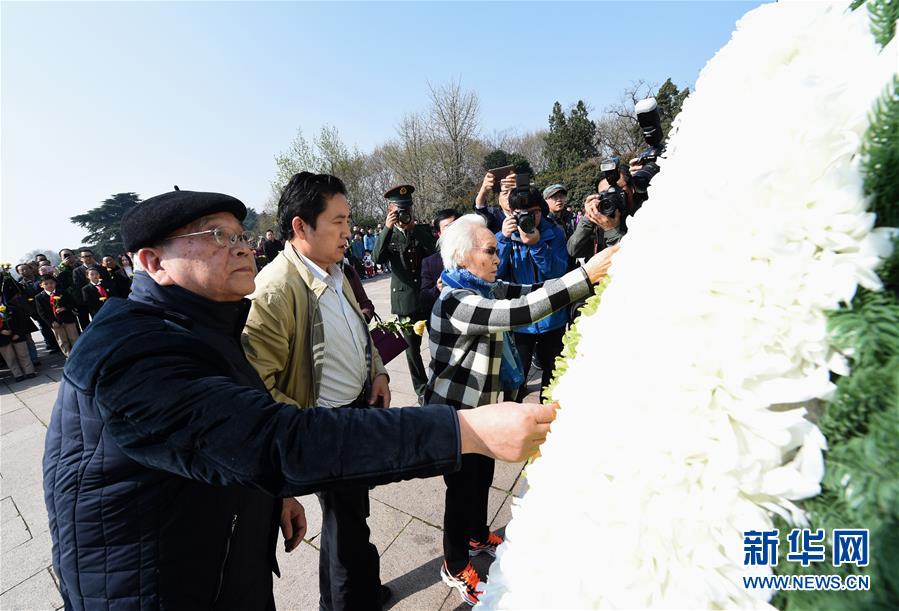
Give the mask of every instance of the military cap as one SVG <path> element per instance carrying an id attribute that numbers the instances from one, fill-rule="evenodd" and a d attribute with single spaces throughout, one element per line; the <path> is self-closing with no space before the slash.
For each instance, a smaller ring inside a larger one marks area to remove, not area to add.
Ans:
<path id="1" fill-rule="evenodd" d="M 413 200 L 411 196 L 415 189 L 412 185 L 398 185 L 385 192 L 384 197 L 390 202 L 394 204 L 401 209 L 408 208 L 413 205 Z"/>
<path id="2" fill-rule="evenodd" d="M 122 242 L 127 252 L 136 252 L 139 248 L 153 245 L 174 231 L 204 216 L 220 212 L 230 212 L 241 221 L 246 217 L 247 209 L 241 201 L 231 196 L 219 193 L 184 191 L 177 190 L 156 196 L 141 202 L 129 210 L 124 216 L 121 223 Z"/>

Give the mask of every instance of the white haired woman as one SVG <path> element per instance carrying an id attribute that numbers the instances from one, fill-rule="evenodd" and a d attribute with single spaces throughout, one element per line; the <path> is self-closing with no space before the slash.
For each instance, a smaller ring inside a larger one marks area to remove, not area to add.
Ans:
<path id="1" fill-rule="evenodd" d="M 480 215 L 470 214 L 458 219 L 442 233 L 439 246 L 445 269 L 441 276 L 443 288 L 431 314 L 430 325 L 431 376 L 424 395 L 425 403 L 441 403 L 464 409 L 497 402 L 501 391 L 515 391 L 523 382 L 522 367 L 508 333 L 514 327 L 530 324 L 569 304 L 590 294 L 592 285 L 605 276 L 617 247 L 603 250 L 584 265 L 559 278 L 532 285 L 515 285 L 495 280 L 499 262 L 496 239 Z M 441 569 L 441 580 L 460 591 L 463 601 L 471 605 L 477 602 L 481 581 L 469 558 L 480 553 L 493 555 L 502 538 L 489 530 L 487 523 L 487 499 L 494 472 L 494 460 L 476 455 L 463 455 L 461 470 L 445 477 L 444 551 L 445 561 Z"/>

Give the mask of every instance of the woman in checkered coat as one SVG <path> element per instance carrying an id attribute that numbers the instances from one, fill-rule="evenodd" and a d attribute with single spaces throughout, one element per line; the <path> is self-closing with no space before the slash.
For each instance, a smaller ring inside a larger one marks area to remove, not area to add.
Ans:
<path id="1" fill-rule="evenodd" d="M 532 285 L 515 285 L 495 280 L 499 262 L 496 239 L 480 215 L 470 214 L 459 218 L 442 233 L 439 245 L 445 268 L 438 285 L 442 284 L 441 293 L 431 313 L 429 338 L 431 355 L 430 378 L 424 397 L 426 403 L 441 403 L 464 409 L 497 402 L 502 391 L 514 392 L 523 382 L 522 367 L 508 333 L 515 327 L 531 324 L 559 309 L 590 294 L 592 285 L 605 276 L 617 247 L 599 252 L 584 265 L 559 278 Z M 489 531 L 487 524 L 487 499 L 494 472 L 494 460 L 477 455 L 463 455 L 461 470 L 444 478 L 447 485 L 444 520 L 444 563 L 440 571 L 443 581 L 460 592 L 463 600 L 472 605 L 477 603 L 481 580 L 468 558 L 482 552 L 493 556 L 503 538 Z"/>

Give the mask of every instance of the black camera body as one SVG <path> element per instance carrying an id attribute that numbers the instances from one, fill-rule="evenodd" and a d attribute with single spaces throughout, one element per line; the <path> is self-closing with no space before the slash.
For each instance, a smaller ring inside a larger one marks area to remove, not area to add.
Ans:
<path id="1" fill-rule="evenodd" d="M 637 158 L 643 167 L 632 174 L 632 181 L 635 191 L 640 194 L 645 194 L 653 177 L 658 173 L 660 169 L 657 163 L 658 157 L 664 153 L 663 138 L 661 124 L 661 119 L 655 98 L 647 98 L 637 103 L 635 107 L 638 122 L 641 128 L 645 141 L 649 148 L 643 151 Z"/>
<path id="2" fill-rule="evenodd" d="M 525 233 L 531 234 L 535 232 L 536 228 L 536 216 L 528 209 L 532 207 L 530 203 L 531 178 L 530 174 L 526 172 L 516 173 L 516 185 L 509 195 L 509 206 L 514 212 L 514 216 L 519 228 Z"/>
<path id="3" fill-rule="evenodd" d="M 621 213 L 622 217 L 627 214 L 627 200 L 624 190 L 617 185 L 621 175 L 619 167 L 620 161 L 618 157 L 613 157 L 600 162 L 601 177 L 606 180 L 609 186 L 605 191 L 599 193 L 600 199 L 598 207 L 600 213 L 608 217 L 613 217 L 618 209 Z"/>

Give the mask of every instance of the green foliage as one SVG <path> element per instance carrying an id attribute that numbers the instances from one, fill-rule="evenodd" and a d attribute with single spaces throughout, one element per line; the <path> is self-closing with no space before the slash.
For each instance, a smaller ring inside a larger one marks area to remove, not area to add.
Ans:
<path id="1" fill-rule="evenodd" d="M 899 4 L 894 0 L 868 0 L 867 5 L 871 21 L 871 28 L 876 40 L 883 48 L 894 38 L 896 23 L 899 18 Z"/>
<path id="2" fill-rule="evenodd" d="M 853 437 L 865 435 L 869 432 L 870 421 L 875 415 L 888 409 L 895 392 L 890 374 L 896 370 L 897 364 L 894 360 L 882 367 L 875 366 L 861 369 L 854 374 L 840 379 L 833 399 L 828 405 L 819 422 L 819 426 L 831 445 L 839 444 Z"/>
<path id="3" fill-rule="evenodd" d="M 248 207 L 246 216 L 242 223 L 243 228 L 246 230 L 254 231 L 258 218 L 258 214 L 255 209 Z"/>
<path id="4" fill-rule="evenodd" d="M 579 100 L 566 116 L 558 102 L 555 103 L 549 119 L 549 130 L 545 137 L 545 153 L 548 164 L 548 169 L 557 171 L 569 168 L 598 155 L 596 144 L 596 125 L 588 116 L 589 112 L 584 102 Z"/>
<path id="5" fill-rule="evenodd" d="M 497 149 L 486 155 L 483 164 L 484 171 L 510 165 L 514 166 L 516 172 L 527 172 L 533 175 L 534 172 L 529 160 L 522 155 L 516 152 L 509 153 L 501 149 Z"/>
<path id="6" fill-rule="evenodd" d="M 485 156 L 482 166 L 485 172 L 491 169 L 509 165 L 509 153 L 502 149 L 497 149 L 492 151 Z"/>
<path id="7" fill-rule="evenodd" d="M 90 246 L 99 255 L 111 254 L 115 255 L 124 252 L 121 239 L 120 228 L 122 218 L 127 211 L 141 201 L 137 193 L 132 192 L 116 194 L 105 200 L 99 206 L 79 215 L 70 217 L 70 221 L 88 230 L 89 234 L 83 238 L 84 245 Z"/>
<path id="8" fill-rule="evenodd" d="M 865 194 L 872 197 L 872 210 L 877 213 L 877 225 L 882 226 L 899 227 L 899 145 L 899 78 L 894 76 L 890 85 L 876 105 L 871 120 L 862 148 L 862 170 L 864 178 Z M 894 6 L 899 6 L 899 2 L 894 2 Z"/>
<path id="9" fill-rule="evenodd" d="M 669 77 L 657 91 L 655 96 L 660 114 L 662 129 L 662 133 L 667 137 L 674 119 L 680 111 L 684 101 L 690 92 L 689 87 L 680 91 Z"/>
<path id="10" fill-rule="evenodd" d="M 876 293 L 860 289 L 851 304 L 830 315 L 829 322 L 833 345 L 851 357 L 852 374 L 839 380 L 834 399 L 829 403 L 819 423 L 829 443 L 822 494 L 804 503 L 813 528 L 823 528 L 830 536 L 833 528 L 869 528 L 870 566 L 860 569 L 853 567 L 828 567 L 826 572 L 843 576 L 860 572 L 871 577 L 871 590 L 864 592 L 779 592 L 772 602 L 785 611 L 815 611 L 822 609 L 886 610 L 899 608 L 899 237 L 892 255 L 877 269 L 885 291 Z M 899 80 L 896 76 L 876 106 L 861 150 L 865 194 L 871 197 L 871 210 L 877 214 L 877 226 L 899 226 Z M 875 39 L 884 46 L 893 38 L 899 5 L 895 0 L 871 0 L 867 3 Z M 782 563 L 776 568 L 779 574 L 821 574 L 821 567 Z M 783 537 L 790 528 L 780 523 Z M 864 2 L 856 0 L 851 7 L 857 9 Z M 828 541 L 828 558 L 833 555 Z"/>
<path id="11" fill-rule="evenodd" d="M 899 304 L 893 296 L 885 292 L 875 293 L 860 289 L 850 307 L 833 312 L 829 319 L 829 328 L 834 346 L 842 352 L 850 352 L 854 371 L 861 369 L 882 366 L 899 354 Z"/>
<path id="12" fill-rule="evenodd" d="M 884 284 L 886 290 L 891 292 L 893 296 L 899 299 L 899 234 L 893 240 L 892 246 L 893 250 L 890 256 L 882 262 L 881 266 L 877 272 Z"/>
<path id="13" fill-rule="evenodd" d="M 601 175 L 598 159 L 592 159 L 571 168 L 555 171 L 548 170 L 540 173 L 535 178 L 536 184 L 542 187 L 557 183 L 565 185 L 568 190 L 568 201 L 575 207 L 580 206 L 588 195 L 596 192 L 596 186 Z"/>

